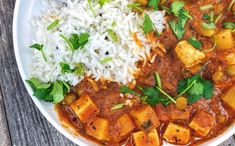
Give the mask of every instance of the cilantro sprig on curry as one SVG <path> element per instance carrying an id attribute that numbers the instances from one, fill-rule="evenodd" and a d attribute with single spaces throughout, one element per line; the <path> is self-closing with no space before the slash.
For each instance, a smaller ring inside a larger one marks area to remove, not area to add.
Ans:
<path id="1" fill-rule="evenodd" d="M 235 0 L 225 0 L 221 1 L 209 0 L 186 1 L 154 0 L 139 0 L 123 3 L 117 0 L 105 0 L 93 1 L 89 0 L 86 2 L 87 8 L 87 15 L 92 15 L 93 19 L 101 18 L 103 22 L 109 21 L 113 23 L 100 25 L 98 31 L 104 26 L 106 27 L 99 32 L 99 36 L 91 34 L 96 30 L 85 30 L 74 28 L 77 33 L 67 34 L 59 29 L 64 21 L 57 18 L 49 23 L 45 29 L 49 34 L 58 29 L 59 39 L 65 43 L 65 47 L 72 58 L 65 57 L 57 62 L 55 70 L 59 70 L 60 76 L 52 82 L 43 82 L 34 77 L 27 81 L 34 91 L 34 96 L 43 101 L 55 103 L 60 120 L 65 123 L 67 127 L 72 127 L 81 135 L 91 140 L 103 145 L 157 146 L 166 143 L 181 145 L 194 145 L 205 141 L 218 135 L 230 125 L 235 117 L 235 65 L 234 36 L 235 22 L 233 18 L 235 13 Z M 121 25 L 129 19 L 115 20 L 113 14 L 100 13 L 102 9 L 123 10 L 122 15 L 126 16 L 129 11 L 129 17 L 137 16 L 142 19 L 135 22 L 140 25 L 135 26 L 130 22 L 125 26 Z M 35 43 L 30 47 L 43 56 L 45 62 L 50 62 L 51 55 L 47 54 L 45 44 Z M 75 60 L 79 52 L 90 51 L 90 55 L 75 64 L 70 62 Z M 79 77 L 79 82 L 74 86 L 68 84 L 61 76 L 66 76 L 66 80 L 73 75 Z M 118 73 L 120 80 L 127 78 L 128 82 L 124 83 L 112 79 L 112 75 L 118 72 L 120 66 L 126 67 L 123 71 Z M 128 40 L 134 47 L 133 51 L 128 51 L 128 44 L 123 40 Z M 99 48 L 99 44 L 111 44 L 111 48 Z M 97 58 L 95 69 L 91 68 L 92 58 Z M 102 38 L 102 40 L 91 45 L 91 40 Z M 163 24 L 159 21 L 161 14 L 165 15 Z M 131 38 L 121 36 L 126 33 L 131 33 Z M 122 29 L 130 28 L 127 32 L 117 29 L 120 25 Z M 125 53 L 113 49 L 118 49 L 120 44 Z M 137 60 L 133 65 L 127 64 L 133 60 Z M 116 70 L 109 75 L 109 69 Z M 111 17 L 103 19 L 107 14 Z M 116 3 L 124 4 L 119 7 Z M 127 77 L 127 73 L 134 77 Z M 113 54 L 118 52 L 118 57 Z M 90 24 L 90 28 L 96 24 Z M 131 58 L 127 54 L 131 52 Z M 89 63 L 83 63 L 85 59 Z M 139 49 L 141 53 L 137 55 Z M 122 64 L 122 60 L 127 61 Z"/>

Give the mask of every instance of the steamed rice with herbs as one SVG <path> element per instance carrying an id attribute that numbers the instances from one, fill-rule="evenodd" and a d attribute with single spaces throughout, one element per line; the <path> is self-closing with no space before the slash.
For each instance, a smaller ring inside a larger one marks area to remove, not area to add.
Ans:
<path id="1" fill-rule="evenodd" d="M 144 59 L 150 58 L 151 45 L 148 41 L 144 32 L 144 15 L 132 11 L 133 3 L 132 1 L 124 0 L 116 0 L 106 3 L 103 5 L 95 1 L 90 3 L 86 0 L 82 1 L 76 0 L 75 1 L 69 0 L 65 3 L 60 3 L 52 1 L 47 2 L 48 9 L 42 12 L 41 16 L 33 19 L 32 23 L 36 31 L 33 43 L 43 44 L 42 51 L 35 50 L 31 67 L 31 76 L 39 79 L 44 82 L 54 82 L 58 80 L 64 81 L 70 83 L 71 85 L 75 85 L 85 77 L 83 76 L 89 76 L 97 80 L 101 79 L 101 78 L 112 81 L 116 81 L 124 84 L 133 81 L 135 73 L 138 72 L 137 62 Z M 146 12 L 151 19 L 157 32 L 161 33 L 165 26 L 164 15 L 165 11 L 155 11 L 151 10 Z M 69 39 L 75 39 L 81 36 L 81 34 L 86 34 L 87 40 L 83 46 L 71 50 L 71 43 L 68 42 Z M 136 37 L 141 44 L 140 46 L 132 36 L 136 34 Z"/>

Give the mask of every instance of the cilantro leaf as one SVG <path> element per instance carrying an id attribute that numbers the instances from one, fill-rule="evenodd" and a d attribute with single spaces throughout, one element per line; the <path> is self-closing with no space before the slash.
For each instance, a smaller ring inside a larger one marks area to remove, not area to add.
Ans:
<path id="1" fill-rule="evenodd" d="M 158 7 L 160 1 L 158 0 L 149 0 L 148 5 L 149 7 L 153 7 L 155 11 L 156 9 L 156 12 L 159 8 Z"/>
<path id="2" fill-rule="evenodd" d="M 143 31 L 144 29 L 144 33 L 146 33 L 146 34 L 151 32 L 154 31 L 154 26 L 152 21 L 149 15 L 147 14 L 145 14 L 144 17 L 144 25 L 143 23 L 144 26 Z"/>
<path id="3" fill-rule="evenodd" d="M 120 93 L 128 93 L 136 96 L 140 96 L 140 94 L 139 94 L 133 90 L 128 87 L 124 85 L 120 87 Z"/>
<path id="4" fill-rule="evenodd" d="M 185 3 L 182 1 L 176 1 L 172 3 L 171 6 L 171 11 L 175 16 L 176 17 L 180 16 L 179 15 L 180 10 L 184 8 Z"/>
<path id="5" fill-rule="evenodd" d="M 187 40 L 192 46 L 194 46 L 196 49 L 201 50 L 202 50 L 202 46 L 201 42 L 200 42 L 194 37 L 191 38 Z"/>
<path id="6" fill-rule="evenodd" d="M 36 49 L 40 51 L 41 52 L 43 57 L 46 62 L 47 60 L 47 59 L 44 53 L 43 48 L 43 44 L 40 44 L 36 43 L 32 45 L 31 44 L 30 48 Z"/>
<path id="7" fill-rule="evenodd" d="M 112 0 L 99 0 L 98 2 L 102 8 L 103 6 L 103 4 L 104 6 L 106 2 L 107 3 L 111 1 Z"/>
<path id="8" fill-rule="evenodd" d="M 73 35 L 69 38 L 68 38 L 61 34 L 61 36 L 60 34 L 61 38 L 63 38 L 65 42 L 69 45 L 70 50 L 74 51 L 75 50 L 83 48 L 88 41 L 89 37 L 89 34 L 87 33 L 81 33 L 80 36 L 77 34 L 71 34 Z"/>
<path id="9" fill-rule="evenodd" d="M 178 39 L 184 38 L 183 37 L 185 33 L 184 26 L 183 28 L 182 24 L 178 23 L 178 25 L 175 20 L 173 20 L 169 22 L 169 24 L 174 33 Z"/>
<path id="10" fill-rule="evenodd" d="M 114 42 L 118 42 L 118 37 L 116 33 L 111 29 L 109 29 L 107 30 L 108 34 Z"/>
<path id="11" fill-rule="evenodd" d="M 140 3 L 135 3 L 131 4 L 128 4 L 127 7 L 133 10 L 137 10 L 141 12 L 144 12 L 143 8 L 142 8 Z"/>
<path id="12" fill-rule="evenodd" d="M 59 81 L 54 82 L 56 83 L 44 83 L 38 79 L 36 78 L 31 78 L 30 80 L 26 80 L 26 82 L 30 85 L 33 90 L 33 96 L 34 96 L 41 100 L 48 102 L 58 103 L 62 101 L 64 99 L 64 95 L 70 90 L 70 86 L 65 82 Z"/>
<path id="13" fill-rule="evenodd" d="M 204 14 L 203 17 L 203 19 L 210 21 L 211 20 L 211 16 L 207 14 Z"/>
<path id="14" fill-rule="evenodd" d="M 59 20 L 58 19 L 54 21 L 47 27 L 47 29 L 48 31 L 52 29 L 58 25 L 59 24 Z"/>
<path id="15" fill-rule="evenodd" d="M 204 79 L 199 75 L 198 74 L 188 78 L 181 80 L 178 84 L 177 92 L 181 94 L 179 95 L 183 95 L 180 93 L 183 92 L 187 94 L 188 95 L 188 99 L 187 97 L 189 103 L 193 103 L 196 102 L 202 98 L 209 99 L 212 97 L 213 91 L 213 84 L 209 81 Z"/>
<path id="16" fill-rule="evenodd" d="M 85 72 L 85 68 L 84 64 L 80 63 L 78 63 L 75 68 L 75 71 L 74 71 L 76 75 L 83 75 Z"/>
<path id="17" fill-rule="evenodd" d="M 60 62 L 61 72 L 63 74 L 67 73 L 71 73 L 75 71 L 74 70 L 70 68 L 70 65 L 66 63 L 62 62 Z"/>

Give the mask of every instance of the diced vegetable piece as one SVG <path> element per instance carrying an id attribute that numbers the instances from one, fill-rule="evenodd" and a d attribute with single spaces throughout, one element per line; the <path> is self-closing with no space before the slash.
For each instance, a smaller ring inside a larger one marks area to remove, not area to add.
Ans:
<path id="1" fill-rule="evenodd" d="M 140 131 L 133 133 L 133 137 L 135 144 L 135 146 L 160 146 L 160 143 L 158 134 L 156 130 L 156 129 L 153 130 L 146 135 L 147 134 L 142 131 Z"/>
<path id="2" fill-rule="evenodd" d="M 80 96 L 76 101 L 71 104 L 71 107 L 76 114 L 82 122 L 86 122 L 90 119 L 95 116 L 99 113 L 99 110 L 96 105 L 87 94 L 84 94 Z"/>
<path id="3" fill-rule="evenodd" d="M 146 6 L 148 4 L 148 0 L 137 0 L 134 2 L 139 3 L 144 6 Z"/>
<path id="4" fill-rule="evenodd" d="M 85 131 L 86 129 L 87 134 L 99 140 L 109 140 L 109 121 L 107 119 L 101 118 L 96 118 L 95 120 L 89 123 L 85 126 Z"/>
<path id="5" fill-rule="evenodd" d="M 68 105 L 72 104 L 77 98 L 75 94 L 73 93 L 67 93 L 69 94 L 65 95 L 63 102 Z"/>
<path id="6" fill-rule="evenodd" d="M 199 136 L 203 137 L 207 135 L 210 131 L 213 126 L 214 126 L 215 122 L 215 118 L 211 115 L 203 110 L 199 110 L 193 118 L 189 125 L 196 133 Z"/>
<path id="7" fill-rule="evenodd" d="M 215 40 L 217 44 L 217 46 L 216 44 L 217 49 L 224 50 L 234 48 L 234 42 L 232 34 L 231 29 L 226 29 L 222 30 L 218 33 L 215 35 Z"/>
<path id="8" fill-rule="evenodd" d="M 212 36 L 216 33 L 216 29 L 205 29 L 207 28 L 203 27 L 202 22 L 199 22 L 196 26 L 195 28 L 197 32 L 198 32 L 203 35 L 207 37 L 211 37 Z"/>
<path id="9" fill-rule="evenodd" d="M 169 112 L 170 118 L 173 120 L 183 120 L 188 122 L 190 117 L 190 115 L 192 108 L 193 107 L 189 106 L 182 110 L 178 109 L 175 105 L 171 104 L 171 105 L 167 107 L 167 108 Z"/>
<path id="10" fill-rule="evenodd" d="M 235 111 L 235 85 L 233 85 L 222 97 L 222 101 L 229 106 Z"/>
<path id="11" fill-rule="evenodd" d="M 223 80 L 224 74 L 221 67 L 218 67 L 218 69 L 214 74 L 213 72 L 212 79 L 214 82 L 219 82 Z"/>
<path id="12" fill-rule="evenodd" d="M 183 145 L 188 143 L 190 139 L 190 130 L 187 128 L 173 123 L 169 123 L 169 126 L 168 124 L 167 128 L 164 133 L 163 138 L 167 141 L 171 143 L 177 144 L 181 144 Z"/>
<path id="13" fill-rule="evenodd" d="M 228 65 L 226 69 L 227 74 L 231 76 L 234 76 L 235 74 L 235 65 Z"/>
<path id="14" fill-rule="evenodd" d="M 235 63 L 235 52 L 226 52 L 222 55 L 221 56 L 221 61 L 222 61 L 228 65 L 234 65 Z"/>
<path id="15" fill-rule="evenodd" d="M 180 61 L 183 62 L 186 67 L 191 67 L 196 65 L 202 61 L 205 57 L 205 54 L 201 51 L 193 47 L 191 44 L 184 40 L 184 41 L 179 42 L 175 49 L 175 51 Z"/>
<path id="16" fill-rule="evenodd" d="M 126 135 L 132 131 L 134 128 L 135 130 L 135 125 L 134 125 L 132 120 L 128 114 L 126 114 L 124 115 L 118 119 L 117 123 L 118 131 L 119 129 L 119 134 L 121 137 Z"/>
<path id="17" fill-rule="evenodd" d="M 157 127 L 160 125 L 159 119 L 157 118 L 156 114 L 152 108 L 148 105 L 143 105 L 145 106 L 138 107 L 130 111 L 130 115 L 133 117 L 135 122 L 139 129 L 141 129 L 147 132 L 148 132 Z"/>

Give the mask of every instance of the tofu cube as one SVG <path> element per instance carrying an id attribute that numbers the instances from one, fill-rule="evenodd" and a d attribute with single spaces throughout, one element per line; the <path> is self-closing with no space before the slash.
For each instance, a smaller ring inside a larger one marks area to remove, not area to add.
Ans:
<path id="1" fill-rule="evenodd" d="M 201 136 L 199 137 L 203 137 L 207 135 L 210 131 L 213 126 L 214 126 L 215 122 L 215 118 L 211 115 L 203 110 L 199 110 L 193 118 L 189 125 L 196 133 L 196 135 Z"/>
<path id="2" fill-rule="evenodd" d="M 222 101 L 227 105 L 233 109 L 235 112 L 235 85 L 231 87 L 222 97 Z"/>
<path id="3" fill-rule="evenodd" d="M 222 30 L 218 33 L 215 36 L 216 46 L 218 50 L 225 50 L 234 48 L 234 41 L 231 29 L 226 29 Z"/>
<path id="4" fill-rule="evenodd" d="M 99 112 L 99 110 L 96 105 L 87 94 L 84 94 L 80 96 L 77 100 L 73 102 L 70 106 L 72 109 L 74 111 L 81 121 L 85 123 L 86 122 L 96 116 Z"/>
<path id="5" fill-rule="evenodd" d="M 135 125 L 134 125 L 132 120 L 128 114 L 126 114 L 122 116 L 117 120 L 116 126 L 118 127 L 119 136 L 121 137 L 126 135 L 135 129 Z"/>
<path id="6" fill-rule="evenodd" d="M 152 106 L 146 105 L 142 105 L 144 106 L 140 106 L 130 111 L 130 115 L 133 117 L 134 121 L 139 129 L 140 129 L 146 132 L 150 132 L 153 129 L 159 126 L 160 124 L 159 120 L 156 115 L 156 114 L 152 108 L 150 107 Z"/>
<path id="7" fill-rule="evenodd" d="M 175 49 L 176 54 L 179 59 L 186 67 L 190 67 L 194 66 L 198 64 L 206 57 L 204 53 L 201 51 L 192 46 L 191 44 L 184 40 L 184 41 L 179 42 Z"/>
<path id="8" fill-rule="evenodd" d="M 107 140 L 105 141 L 109 140 L 109 121 L 107 119 L 101 118 L 96 118 L 94 121 L 90 122 L 85 125 L 85 129 L 88 135 L 89 135 L 99 140 Z"/>
<path id="9" fill-rule="evenodd" d="M 160 143 L 158 134 L 155 128 L 154 130 L 153 130 L 147 134 L 145 132 L 141 131 L 140 131 L 133 133 L 133 137 L 135 145 L 136 146 L 160 146 Z"/>
<path id="10" fill-rule="evenodd" d="M 163 135 L 163 137 L 167 142 L 171 143 L 184 145 L 188 143 L 189 142 L 191 137 L 190 133 L 190 129 L 173 123 L 169 123 Z"/>

